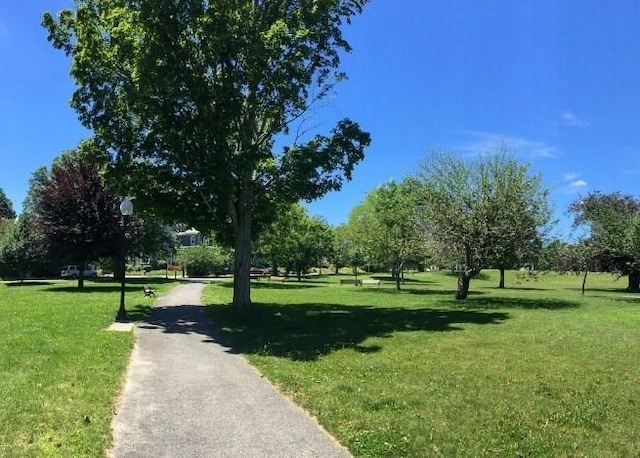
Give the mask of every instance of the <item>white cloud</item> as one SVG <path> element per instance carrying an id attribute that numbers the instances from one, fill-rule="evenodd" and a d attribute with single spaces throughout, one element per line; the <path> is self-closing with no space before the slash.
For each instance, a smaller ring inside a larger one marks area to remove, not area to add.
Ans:
<path id="1" fill-rule="evenodd" d="M 566 172 L 563 176 L 563 182 L 570 182 L 578 178 L 580 175 L 579 173 L 571 172 L 567 173 Z"/>
<path id="2" fill-rule="evenodd" d="M 461 132 L 469 138 L 454 146 L 453 149 L 469 155 L 479 155 L 496 153 L 500 151 L 504 148 L 511 153 L 523 157 L 531 157 L 554 158 L 560 156 L 560 152 L 554 147 L 543 142 L 531 140 L 524 138 L 505 135 L 487 132 L 472 131 L 470 132 Z"/>
<path id="3" fill-rule="evenodd" d="M 564 126 L 575 127 L 585 127 L 589 125 L 589 123 L 585 121 L 580 118 L 574 113 L 570 111 L 566 111 L 562 116 L 562 123 Z"/>
<path id="4" fill-rule="evenodd" d="M 578 192 L 589 184 L 585 180 L 581 178 L 581 173 L 573 172 L 568 172 L 563 174 L 562 178 L 558 184 L 558 189 L 562 189 L 564 193 L 570 194 L 574 194 Z"/>

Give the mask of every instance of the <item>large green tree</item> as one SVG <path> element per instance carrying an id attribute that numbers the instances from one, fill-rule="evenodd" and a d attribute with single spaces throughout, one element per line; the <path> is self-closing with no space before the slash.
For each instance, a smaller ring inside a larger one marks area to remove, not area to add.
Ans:
<path id="1" fill-rule="evenodd" d="M 540 237 L 540 232 L 548 220 L 550 213 L 547 206 L 547 192 L 542 187 L 538 176 L 529 174 L 528 165 L 519 163 L 504 152 L 481 156 L 470 162 L 450 154 L 435 154 L 420 166 L 417 178 L 422 185 L 422 200 L 420 208 L 424 227 L 432 234 L 442 250 L 459 259 L 462 265 L 458 278 L 457 299 L 466 299 L 471 279 L 483 269 L 489 267 L 493 262 L 497 264 L 519 258 L 521 253 L 529 253 L 532 246 L 536 246 Z"/>
<path id="2" fill-rule="evenodd" d="M 155 207 L 162 215 L 204 230 L 215 229 L 223 240 L 235 246 L 234 306 L 250 306 L 250 266 L 251 244 L 256 229 L 267 227 L 278 209 L 301 199 L 310 200 L 341 187 L 363 155 L 370 138 L 355 122 L 343 118 L 327 136 L 299 138 L 279 152 L 274 151 L 274 138 L 285 138 L 315 102 L 325 97 L 345 75 L 338 71 L 341 53 L 351 51 L 342 33 L 342 26 L 362 10 L 363 0 L 134 0 L 78 0 L 75 11 L 63 11 L 56 19 L 46 13 L 43 21 L 53 45 L 72 57 L 71 73 L 78 87 L 71 100 L 82 121 L 110 151 L 113 171 L 122 192 L 136 197 L 138 204 Z"/>

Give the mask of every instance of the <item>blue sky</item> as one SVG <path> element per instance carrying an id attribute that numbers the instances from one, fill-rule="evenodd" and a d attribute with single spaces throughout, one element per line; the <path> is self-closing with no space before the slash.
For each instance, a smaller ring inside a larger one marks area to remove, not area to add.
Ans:
<path id="1" fill-rule="evenodd" d="M 372 144 L 350 182 L 342 190 L 310 205 L 311 212 L 322 216 L 334 225 L 345 221 L 349 212 L 373 187 L 390 179 L 401 179 L 433 150 L 445 150 L 471 156 L 494 150 L 504 143 L 519 160 L 530 163 L 532 170 L 542 174 L 546 185 L 553 189 L 552 198 L 558 216 L 562 216 L 569 202 L 591 190 L 614 191 L 640 195 L 640 116 L 640 47 L 637 43 L 640 2 L 629 0 L 567 2 L 544 0 L 440 0 L 373 0 L 345 31 L 354 51 L 343 58 L 343 68 L 350 76 L 321 107 L 314 111 L 309 122 L 321 133 L 330 130 L 337 118 L 351 117 L 372 134 Z M 46 33 L 39 25 L 43 11 L 55 12 L 72 4 L 71 0 L 36 0 L 17 3 L 0 14 L 0 104 L 0 184 L 19 211 L 32 173 L 38 166 L 47 165 L 62 151 L 73 147 L 87 134 L 67 104 L 73 89 L 68 60 L 46 42 Z"/>

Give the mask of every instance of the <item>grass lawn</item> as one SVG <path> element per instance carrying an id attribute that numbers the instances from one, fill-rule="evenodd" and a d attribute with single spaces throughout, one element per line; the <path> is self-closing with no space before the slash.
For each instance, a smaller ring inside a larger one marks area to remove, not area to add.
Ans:
<path id="1" fill-rule="evenodd" d="M 114 406 L 133 343 L 133 333 L 104 331 L 114 319 L 119 303 L 119 283 L 86 280 L 83 293 L 76 289 L 76 281 L 45 281 L 20 284 L 0 284 L 0 418 L 0 457 L 102 457 L 111 440 L 110 426 L 114 411 Z M 144 298 L 141 284 L 127 283 L 126 306 L 132 318 L 137 319 L 150 308 L 154 299 Z M 144 283 L 152 284 L 160 293 L 172 286 L 159 280 L 146 279 Z"/>
<path id="2" fill-rule="evenodd" d="M 623 457 L 640 456 L 640 296 L 623 293 L 626 282 L 604 274 L 588 276 L 586 296 L 580 294 L 581 277 L 549 274 L 532 281 L 518 280 L 515 272 L 507 272 L 507 290 L 497 290 L 497 272 L 487 272 L 472 281 L 470 298 L 463 303 L 453 300 L 456 278 L 439 272 L 409 275 L 403 291 L 397 294 L 388 280 L 380 287 L 339 286 L 336 278 L 279 283 L 262 281 L 252 284 L 255 310 L 241 314 L 224 305 L 232 298 L 229 284 L 212 284 L 206 289 L 204 298 L 217 324 L 222 327 L 230 345 L 242 353 L 276 385 L 307 410 L 356 456 L 440 456 Z"/>

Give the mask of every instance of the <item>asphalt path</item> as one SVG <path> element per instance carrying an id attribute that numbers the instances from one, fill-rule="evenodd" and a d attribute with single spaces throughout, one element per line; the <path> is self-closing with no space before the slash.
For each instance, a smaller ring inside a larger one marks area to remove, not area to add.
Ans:
<path id="1" fill-rule="evenodd" d="M 347 457 L 352 456 L 321 428 L 316 421 L 280 393 L 254 368 L 241 356 L 219 343 L 214 325 L 203 310 L 200 297 L 204 284 L 192 282 L 177 286 L 157 301 L 149 317 L 134 328 L 137 339 L 113 426 L 114 444 L 108 455 L 114 458 L 135 457 L 328 457 Z"/>

